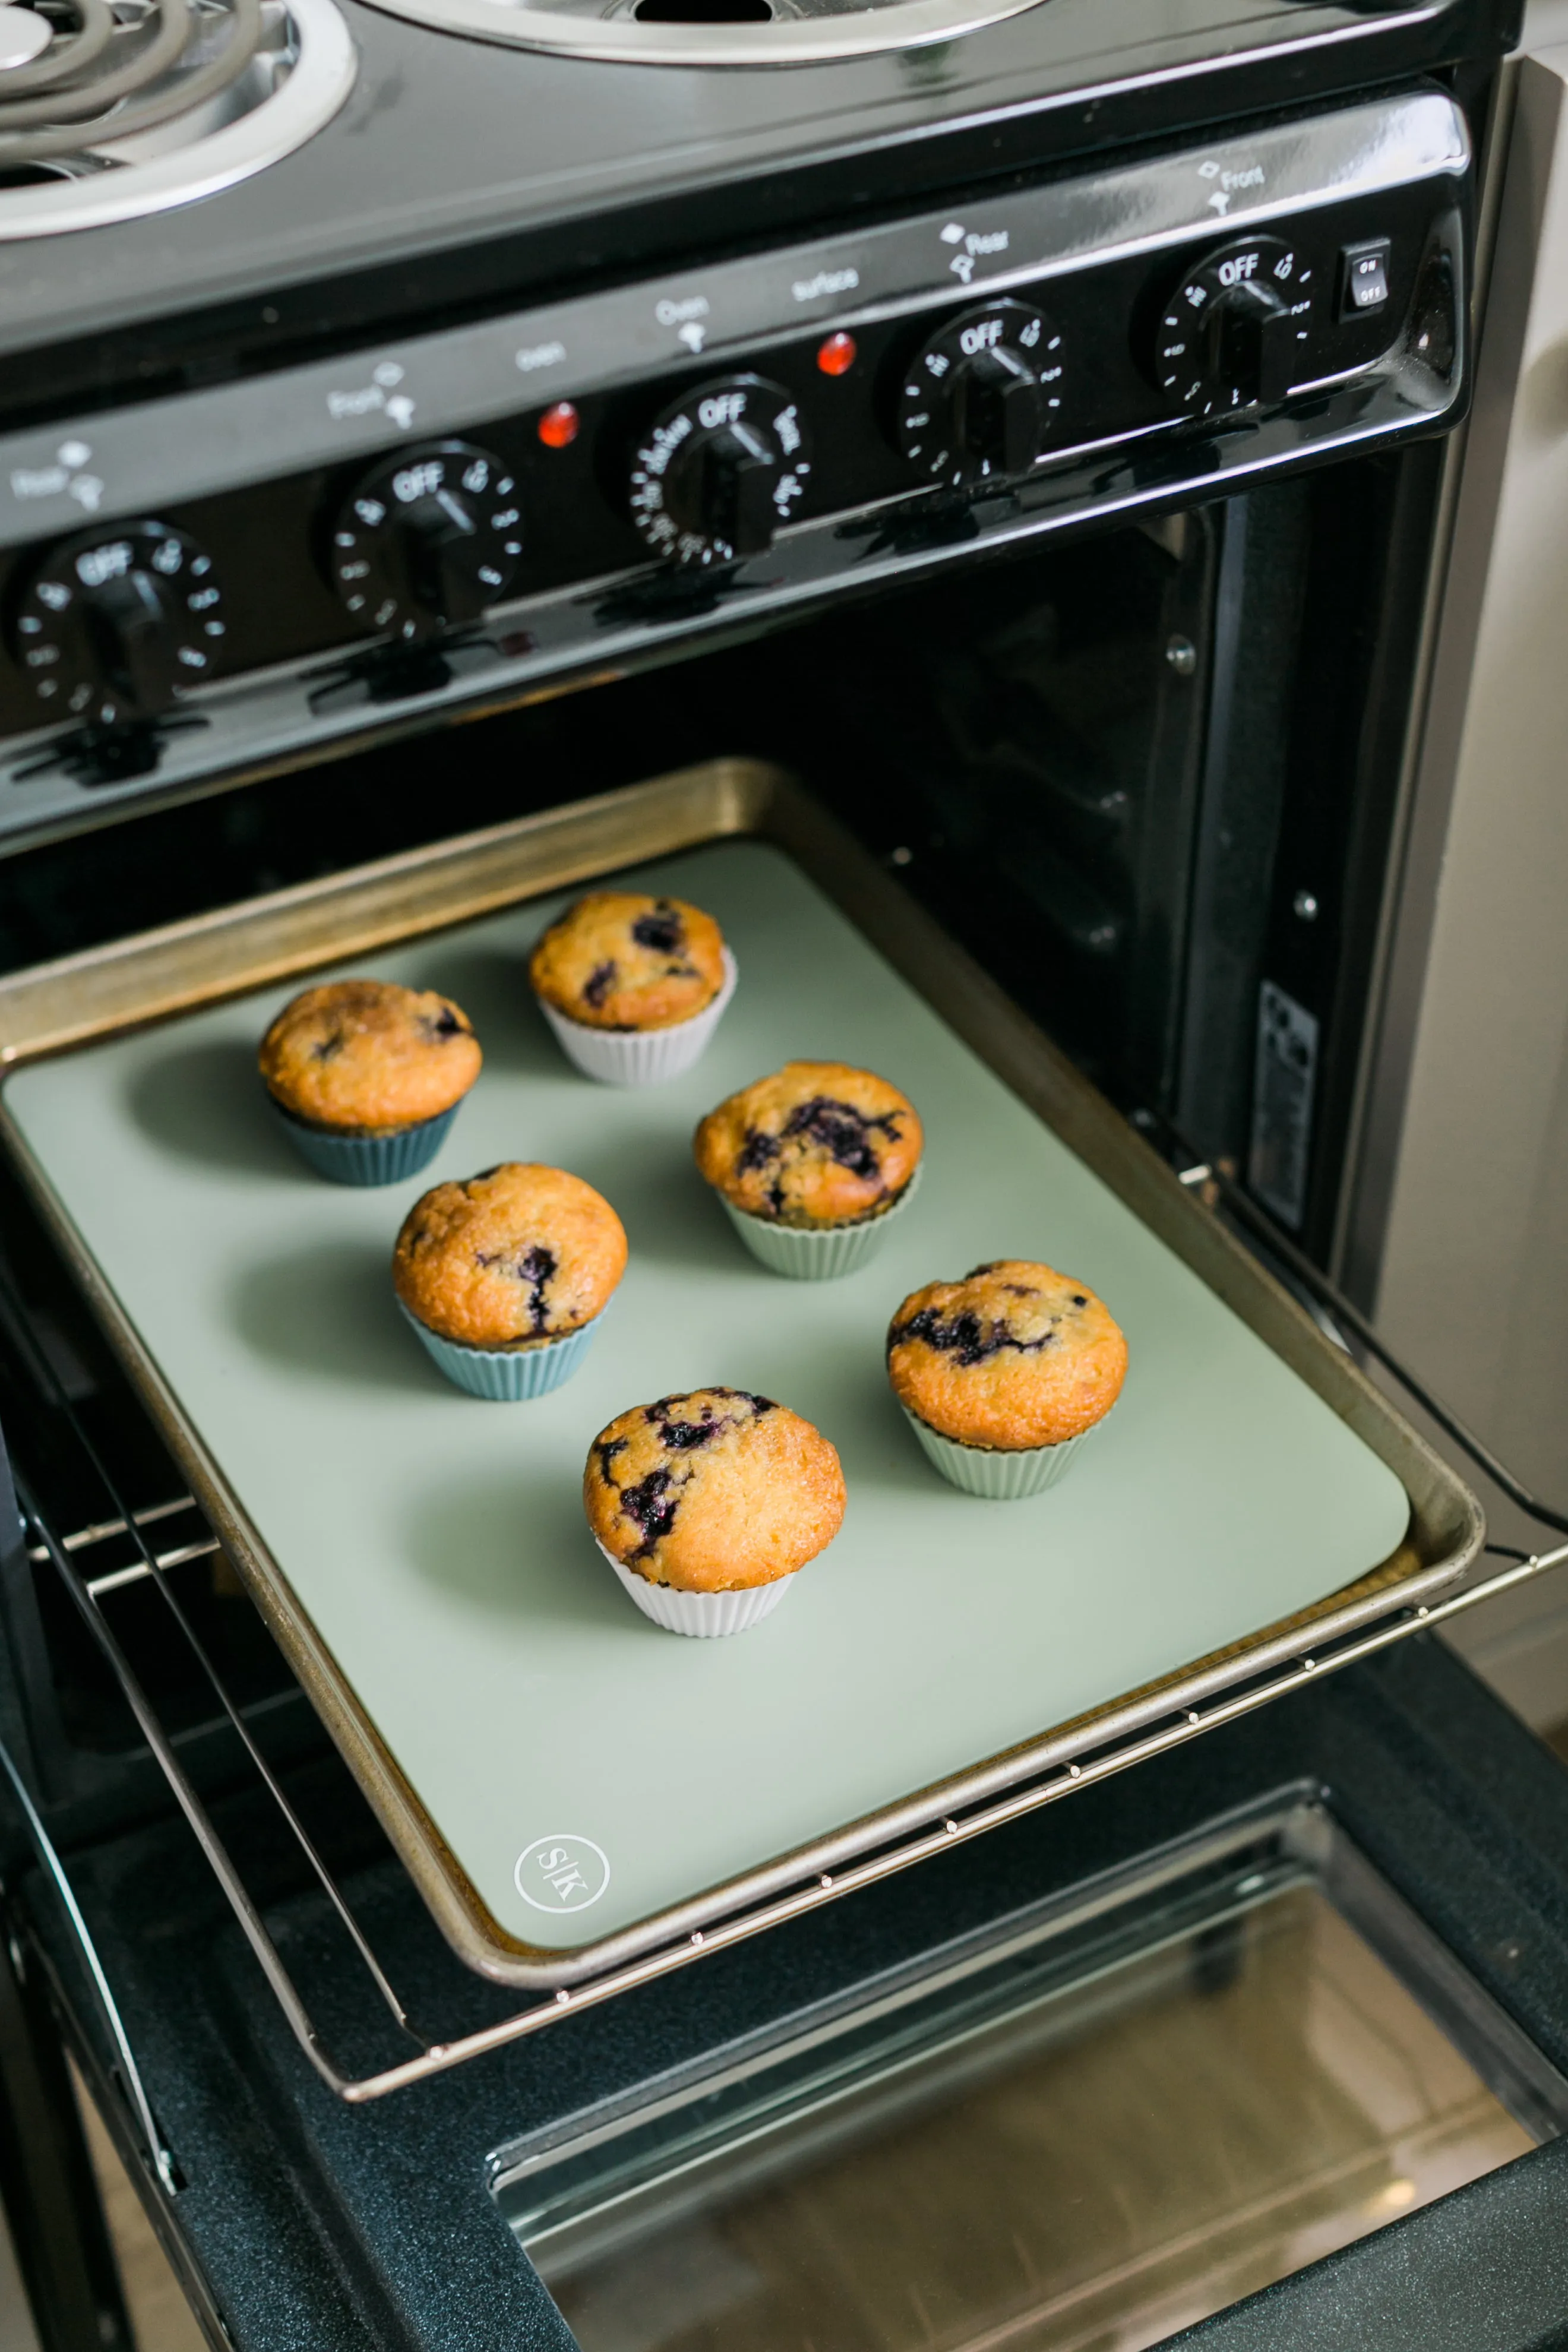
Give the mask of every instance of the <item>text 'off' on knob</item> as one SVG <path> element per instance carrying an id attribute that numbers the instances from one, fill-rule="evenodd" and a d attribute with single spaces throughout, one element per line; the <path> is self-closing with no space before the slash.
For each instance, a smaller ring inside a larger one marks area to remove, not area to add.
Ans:
<path id="1" fill-rule="evenodd" d="M 158 520 L 143 520 L 79 535 L 52 549 L 23 590 L 9 631 L 12 653 L 45 713 L 91 727 L 114 727 L 158 716 L 184 692 L 206 681 L 218 663 L 226 632 L 222 594 L 209 554 L 187 534 Z"/>
<path id="2" fill-rule="evenodd" d="M 766 551 L 777 529 L 790 520 L 805 498 L 811 473 L 810 436 L 795 397 L 779 384 L 753 375 L 735 375 L 704 383 L 668 404 L 654 420 L 634 454 L 628 497 L 630 518 L 646 544 L 657 554 L 687 565 L 730 563 Z"/>
<path id="3" fill-rule="evenodd" d="M 924 343 L 907 368 L 900 387 L 894 423 L 894 437 L 906 460 L 924 475 L 954 486 L 1023 476 L 1035 464 L 1059 418 L 1066 378 L 1065 338 L 1056 323 L 1033 304 L 1005 299 L 963 313 Z"/>
<path id="4" fill-rule="evenodd" d="M 1174 410 L 1203 417 L 1276 404 L 1285 397 L 1300 373 L 1311 312 L 1313 272 L 1293 247 L 1274 236 L 1239 240 L 1211 253 L 1185 274 L 1165 304 L 1155 336 L 1152 374 Z"/>
<path id="5" fill-rule="evenodd" d="M 364 627 L 406 640 L 473 623 L 504 596 L 515 578 L 522 551 L 521 518 L 515 480 L 506 464 L 489 450 L 459 439 L 415 446 L 382 462 L 357 483 L 334 517 L 329 552 L 331 582 L 346 610 Z"/>

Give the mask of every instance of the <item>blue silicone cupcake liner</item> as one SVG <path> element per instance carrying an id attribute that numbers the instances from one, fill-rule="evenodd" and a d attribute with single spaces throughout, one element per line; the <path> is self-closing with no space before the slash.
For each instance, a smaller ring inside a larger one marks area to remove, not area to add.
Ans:
<path id="1" fill-rule="evenodd" d="M 530 1348 L 481 1349 L 448 1341 L 429 1328 L 399 1300 L 399 1307 L 412 1328 L 444 1374 L 467 1393 L 490 1401 L 521 1402 L 544 1395 L 563 1385 L 576 1371 L 595 1338 L 604 1312 L 575 1331 Z"/>
<path id="2" fill-rule="evenodd" d="M 919 1165 L 899 1197 L 880 1213 L 854 1223 L 815 1228 L 789 1227 L 738 1209 L 721 1193 L 719 1201 L 745 1247 L 771 1272 L 790 1279 L 818 1280 L 836 1279 L 858 1270 L 880 1250 L 893 1223 L 911 1202 L 919 1187 L 921 1171 Z"/>
<path id="3" fill-rule="evenodd" d="M 269 1096 L 275 1113 L 301 1155 L 320 1175 L 341 1184 L 366 1187 L 391 1184 L 422 1171 L 436 1156 L 450 1130 L 459 1105 L 416 1125 L 386 1134 L 337 1133 L 299 1119 Z"/>
<path id="4" fill-rule="evenodd" d="M 927 1458 L 950 1483 L 965 1493 L 990 1499 L 1016 1499 L 1041 1493 L 1058 1482 L 1067 1473 L 1078 1453 L 1095 1432 L 1092 1427 L 1075 1437 L 1052 1445 L 1019 1450 L 1007 1450 L 971 1445 L 944 1437 L 905 1407 L 906 1417 Z"/>

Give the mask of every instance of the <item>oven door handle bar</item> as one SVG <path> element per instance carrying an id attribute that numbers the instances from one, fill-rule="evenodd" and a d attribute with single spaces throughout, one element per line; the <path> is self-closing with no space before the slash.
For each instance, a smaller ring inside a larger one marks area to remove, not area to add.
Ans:
<path id="1" fill-rule="evenodd" d="M 1258 1239 L 1392 1376 L 1422 1410 L 1487 1477 L 1529 1517 L 1558 1533 L 1568 1535 L 1568 1513 L 1537 1497 L 1454 1411 L 1435 1396 L 1381 1338 L 1375 1328 L 1341 1289 L 1306 1256 L 1269 1213 L 1236 1181 L 1208 1161 L 1201 1160 L 1173 1130 L 1161 1121 L 1174 1149 L 1179 1181 L 1214 1214 L 1214 1202 L 1204 1196 L 1211 1191 Z"/>

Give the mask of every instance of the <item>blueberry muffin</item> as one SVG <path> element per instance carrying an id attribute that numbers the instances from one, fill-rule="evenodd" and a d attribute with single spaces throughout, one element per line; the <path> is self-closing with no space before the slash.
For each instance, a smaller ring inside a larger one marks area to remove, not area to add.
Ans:
<path id="1" fill-rule="evenodd" d="M 350 979 L 309 988 L 285 1006 L 268 1028 L 258 1053 L 260 1074 L 274 1102 L 289 1116 L 313 1126 L 344 1133 L 385 1134 L 419 1124 L 450 1111 L 473 1087 L 483 1058 L 472 1028 L 460 1008 L 441 995 L 377 980 Z"/>
<path id="2" fill-rule="evenodd" d="M 688 1021 L 711 1005 L 725 985 L 724 941 L 718 924 L 699 908 L 678 898 L 620 891 L 593 893 L 579 900 L 544 931 L 531 958 L 530 977 L 535 994 L 559 1015 L 592 1029 L 626 1033 L 664 1029 Z"/>
<path id="3" fill-rule="evenodd" d="M 506 1162 L 461 1182 L 443 1182 L 424 1194 L 410 1212 L 397 1237 L 393 1264 L 395 1295 L 418 1325 L 461 1349 L 511 1352 L 536 1349 L 577 1332 L 601 1313 L 624 1274 L 628 1248 L 621 1222 L 611 1205 L 584 1181 L 554 1167 Z"/>
<path id="4" fill-rule="evenodd" d="M 905 1299 L 893 1318 L 887 1338 L 888 1373 L 898 1399 L 919 1423 L 963 1447 L 1013 1452 L 1058 1446 L 1084 1433 L 1109 1412 L 1121 1389 L 1128 1361 L 1125 1337 L 1101 1301 L 1083 1285 L 1037 1262 L 1007 1260 L 979 1265 L 961 1281 L 930 1284 Z"/>
<path id="5" fill-rule="evenodd" d="M 699 1171 L 734 1212 L 763 1223 L 810 1231 L 879 1218 L 900 1202 L 915 1176 L 923 1146 L 922 1125 L 912 1105 L 900 1090 L 875 1074 L 838 1063 L 798 1061 L 734 1094 L 705 1117 L 696 1130 L 694 1148 Z"/>
<path id="6" fill-rule="evenodd" d="M 590 1448 L 584 1480 L 584 1508 L 592 1532 L 614 1562 L 645 1583 L 709 1596 L 768 1585 L 793 1575 L 833 1541 L 842 1521 L 847 1496 L 839 1460 L 834 1446 L 802 1417 L 765 1398 L 724 1386 L 665 1398 L 623 1413 L 600 1433 Z"/>

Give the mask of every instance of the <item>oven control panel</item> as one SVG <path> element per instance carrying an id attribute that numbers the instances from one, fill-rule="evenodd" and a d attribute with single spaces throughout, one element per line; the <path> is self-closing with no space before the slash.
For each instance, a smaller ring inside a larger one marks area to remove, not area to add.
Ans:
<path id="1" fill-rule="evenodd" d="M 1202 146 L 957 201 L 952 208 L 344 356 L 21 435 L 0 444 L 0 835 L 68 816 L 73 797 L 227 774 L 382 724 L 388 705 L 455 704 L 605 668 L 1049 530 L 1226 495 L 1258 475 L 1445 427 L 1463 409 L 1469 152 L 1463 117 L 1444 94 L 1423 89 Z"/>

